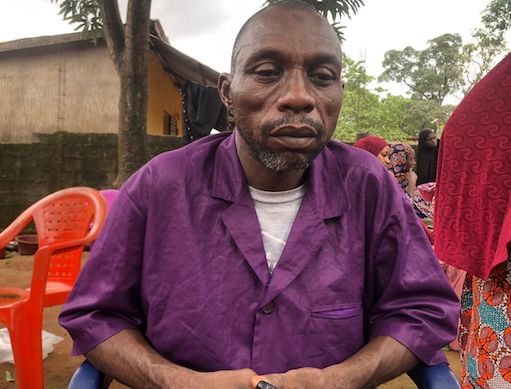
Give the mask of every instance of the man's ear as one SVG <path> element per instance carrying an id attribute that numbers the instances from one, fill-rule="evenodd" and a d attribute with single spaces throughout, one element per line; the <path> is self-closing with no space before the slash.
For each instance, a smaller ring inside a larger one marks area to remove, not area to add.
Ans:
<path id="1" fill-rule="evenodd" d="M 226 73 L 222 73 L 219 77 L 218 82 L 218 87 L 219 93 L 221 100 L 226 108 L 229 110 L 232 104 L 231 91 L 231 87 L 232 77 L 230 74 Z"/>

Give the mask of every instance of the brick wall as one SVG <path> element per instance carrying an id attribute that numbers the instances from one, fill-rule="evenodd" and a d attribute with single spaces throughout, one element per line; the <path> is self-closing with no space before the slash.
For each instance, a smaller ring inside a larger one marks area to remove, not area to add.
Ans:
<path id="1" fill-rule="evenodd" d="M 63 188 L 74 186 L 88 186 L 100 189 L 110 188 L 117 174 L 117 136 L 113 134 L 79 134 L 63 132 L 52 134 L 34 134 L 34 143 L 28 144 L 0 144 L 0 229 L 7 227 L 23 210 L 33 203 L 46 195 Z M 164 151 L 180 147 L 182 143 L 181 138 L 165 136 L 148 136 L 148 151 L 150 156 L 154 156 Z"/>

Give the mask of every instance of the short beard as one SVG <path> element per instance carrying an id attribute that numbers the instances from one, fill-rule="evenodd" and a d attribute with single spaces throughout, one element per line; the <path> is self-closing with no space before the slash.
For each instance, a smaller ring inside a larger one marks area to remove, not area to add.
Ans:
<path id="1" fill-rule="evenodd" d="M 297 120 L 292 120 L 291 114 L 286 114 L 283 118 L 273 121 L 263 123 L 260 128 L 261 136 L 260 143 L 246 133 L 242 127 L 238 126 L 238 132 L 249 147 L 251 154 L 267 168 L 274 171 L 279 172 L 287 170 L 307 170 L 314 159 L 321 151 L 326 143 L 322 141 L 325 131 L 321 123 L 319 123 L 309 118 L 304 115 Z M 317 132 L 316 138 L 318 142 L 318 147 L 308 153 L 303 154 L 288 152 L 273 152 L 264 146 L 265 142 L 269 137 L 272 129 L 279 126 L 296 123 L 303 123 L 314 128 Z"/>

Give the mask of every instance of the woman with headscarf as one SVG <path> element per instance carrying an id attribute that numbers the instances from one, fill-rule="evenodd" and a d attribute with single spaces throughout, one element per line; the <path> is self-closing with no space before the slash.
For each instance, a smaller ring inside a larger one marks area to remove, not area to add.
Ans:
<path id="1" fill-rule="evenodd" d="M 430 182 L 435 182 L 436 178 L 438 151 L 438 142 L 435 131 L 432 129 L 426 128 L 420 131 L 417 154 L 417 163 L 416 170 L 418 178 L 417 179 L 417 185 Z"/>
<path id="2" fill-rule="evenodd" d="M 440 260 L 467 271 L 467 276 L 463 289 L 460 334 L 463 388 L 511 388 L 511 266 L 510 262 L 511 236 L 511 54 L 507 55 L 493 70 L 476 85 L 455 110 L 445 127 L 441 143 L 436 197 L 435 224 L 436 235 L 435 250 Z"/>
<path id="3" fill-rule="evenodd" d="M 389 144 L 382 138 L 374 135 L 370 135 L 360 139 L 356 141 L 352 146 L 363 149 L 369 152 L 375 156 L 381 162 L 389 169 L 390 164 L 389 157 L 391 150 Z"/>
<path id="4" fill-rule="evenodd" d="M 415 164 L 415 152 L 411 146 L 405 143 L 396 143 L 391 146 L 391 151 L 389 159 L 390 163 L 390 167 L 389 169 L 393 174 L 399 183 L 401 187 L 409 196 L 413 198 L 415 192 L 417 176 L 415 172 L 412 170 Z"/>

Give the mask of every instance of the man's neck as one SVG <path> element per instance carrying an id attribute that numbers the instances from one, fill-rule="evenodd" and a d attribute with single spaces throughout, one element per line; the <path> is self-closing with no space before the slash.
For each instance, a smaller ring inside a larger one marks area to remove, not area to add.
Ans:
<path id="1" fill-rule="evenodd" d="M 276 172 L 263 166 L 255 171 L 251 171 L 248 167 L 243 166 L 243 161 L 242 164 L 249 185 L 257 189 L 267 191 L 284 191 L 296 188 L 303 184 L 304 174 L 304 170 L 289 170 Z"/>
<path id="2" fill-rule="evenodd" d="M 284 191 L 296 188 L 303 184 L 305 174 L 305 170 L 288 169 L 280 171 L 276 171 L 265 166 L 251 154 L 245 142 L 241 141 L 239 135 L 236 140 L 236 146 L 240 162 L 243 169 L 249 185 L 257 189 L 267 191 Z M 244 151 L 240 152 L 240 148 L 246 148 Z"/>

